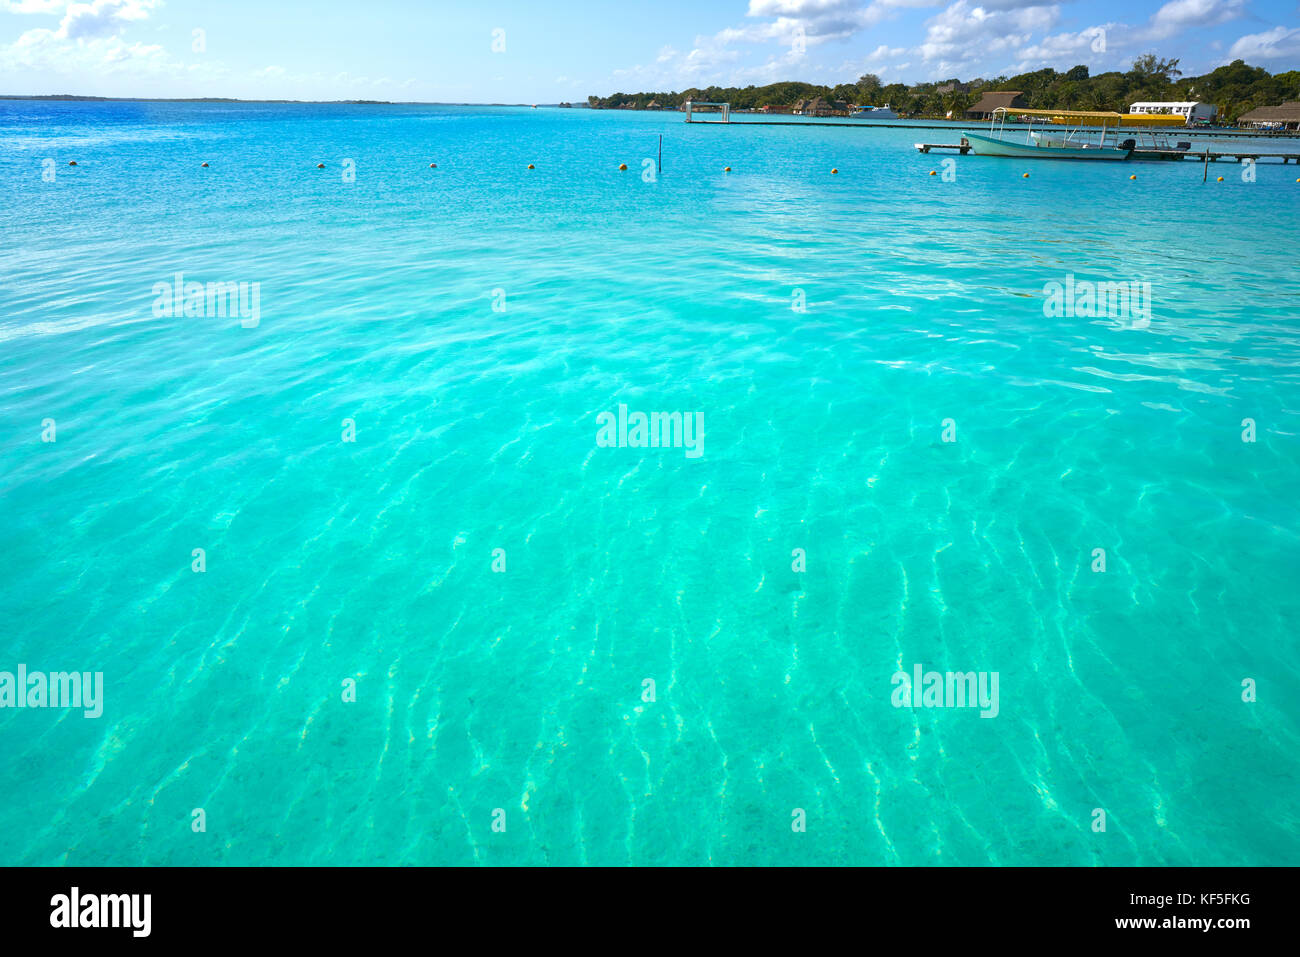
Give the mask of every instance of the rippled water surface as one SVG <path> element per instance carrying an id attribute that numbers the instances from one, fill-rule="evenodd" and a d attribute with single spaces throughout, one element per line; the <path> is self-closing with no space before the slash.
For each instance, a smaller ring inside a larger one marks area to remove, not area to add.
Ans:
<path id="1" fill-rule="evenodd" d="M 430 863 L 1281 864 L 1298 860 L 1300 302 L 1294 283 L 1300 190 L 1295 166 L 1260 165 L 1253 183 L 1235 165 L 1161 164 L 1039 162 L 917 154 L 914 141 L 956 142 L 959 130 L 686 126 L 679 115 L 482 108 L 0 103 L 0 669 L 103 671 L 105 712 L 0 709 L 0 862 L 32 864 Z M 1000 713 L 892 707 L 893 672 L 926 669 L 999 673 Z M 596 416 L 619 407 L 699 413 L 704 451 L 598 447 Z M 1150 320 L 1045 315 L 1043 285 L 1067 278 L 1150 283 Z M 155 288 L 181 272 L 187 280 L 259 283 L 258 325 L 218 316 L 154 316 Z M 663 174 L 648 178 L 663 135 Z"/>

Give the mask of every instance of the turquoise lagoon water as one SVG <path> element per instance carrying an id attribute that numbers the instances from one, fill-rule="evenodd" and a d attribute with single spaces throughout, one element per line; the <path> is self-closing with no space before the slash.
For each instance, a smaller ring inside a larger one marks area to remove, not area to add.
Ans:
<path id="1" fill-rule="evenodd" d="M 1122 164 L 956 158 L 918 155 L 914 141 L 955 141 L 957 131 L 683 125 L 680 116 L 521 108 L 6 103 L 0 106 L 0 669 L 103 671 L 104 712 L 0 709 L 0 861 L 10 864 L 1285 864 L 1298 860 L 1300 298 L 1295 295 L 1297 168 L 1261 165 L 1252 184 L 1232 165 Z M 925 669 L 999 672 L 999 712 L 892 707 L 893 672 Z M 700 413 L 704 451 L 598 447 L 597 416 L 618 407 Z M 1044 284 L 1067 279 L 1150 282 L 1150 323 L 1044 314 Z M 260 283 L 258 326 L 216 316 L 154 317 L 155 286 L 180 272 L 192 280 Z M 642 177 L 663 136 L 663 174 Z"/>

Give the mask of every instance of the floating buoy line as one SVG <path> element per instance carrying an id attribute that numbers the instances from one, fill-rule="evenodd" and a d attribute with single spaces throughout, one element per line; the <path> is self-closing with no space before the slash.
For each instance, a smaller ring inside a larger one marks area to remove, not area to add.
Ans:
<path id="1" fill-rule="evenodd" d="M 618 165 L 618 170 L 623 171 L 628 170 L 628 166 L 625 162 Z M 725 166 L 721 172 L 730 173 L 734 170 L 731 166 Z M 317 163 L 315 169 L 326 169 L 326 163 Z M 68 162 L 68 166 L 73 167 L 78 166 L 78 161 L 72 160 Z M 833 176 L 840 172 L 836 166 L 829 171 Z M 1135 182 L 1138 178 L 1137 174 L 1130 174 L 1129 180 Z M 200 164 L 201 168 L 210 168 L 209 162 L 205 161 Z M 428 169 L 438 169 L 438 163 L 430 163 Z M 1022 173 L 1022 178 L 1029 179 L 1031 174 L 1027 171 Z M 535 164 L 531 163 L 526 165 L 528 170 L 535 170 Z M 936 170 L 930 170 L 927 175 L 932 176 L 938 175 Z M 1216 182 L 1225 182 L 1223 176 L 1218 176 Z M 1300 177 L 1295 182 L 1300 185 Z"/>

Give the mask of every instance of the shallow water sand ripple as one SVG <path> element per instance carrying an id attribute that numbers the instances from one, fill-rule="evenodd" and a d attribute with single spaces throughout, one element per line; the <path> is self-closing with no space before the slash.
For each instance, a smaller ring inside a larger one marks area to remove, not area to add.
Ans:
<path id="1" fill-rule="evenodd" d="M 29 864 L 580 864 L 1277 864 L 1295 862 L 1298 729 L 1297 305 L 1289 286 L 1299 187 L 1282 167 L 1259 166 L 1257 183 L 1202 184 L 1194 163 L 1145 165 L 1136 184 L 1108 164 L 1038 163 L 1027 181 L 1014 161 L 960 157 L 955 183 L 926 175 L 941 160 L 912 150 L 917 131 L 685 126 L 677 115 L 423 107 L 6 103 L 0 106 L 0 229 L 7 258 L 0 305 L 0 668 L 103 670 L 107 692 L 101 719 L 55 710 L 0 710 L 0 862 Z M 914 665 L 1000 673 L 1001 713 L 891 707 L 891 673 Z M 260 282 L 260 323 L 248 330 L 229 317 L 153 318 L 154 286 L 180 272 L 194 279 Z M 1044 316 L 1043 284 L 1066 278 L 1150 282 L 1151 324 Z M 704 451 L 596 447 L 596 415 L 619 407 L 701 412 Z M 664 174 L 650 184 L 639 173 L 663 134 Z M 807 810 L 808 833 L 791 833 L 791 809 Z M 1259 702 L 1239 700 L 1245 677 L 1259 681 Z M 190 832 L 194 807 L 207 810 L 207 834 Z M 1095 807 L 1110 815 L 1104 836 L 1089 829 Z M 44 418 L 57 420 L 57 443 L 39 441 Z M 339 700 L 343 678 L 357 679 L 356 703 Z M 189 571 L 195 547 L 207 549 L 207 572 Z M 1258 441 L 1241 442 L 1242 419 L 1257 421 Z M 506 549 L 507 572 L 491 572 L 493 548 Z M 793 548 L 807 550 L 807 572 L 791 571 Z"/>

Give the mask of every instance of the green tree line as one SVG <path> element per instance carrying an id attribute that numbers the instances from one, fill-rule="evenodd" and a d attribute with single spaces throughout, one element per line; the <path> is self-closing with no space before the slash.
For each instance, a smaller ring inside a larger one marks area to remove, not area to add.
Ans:
<path id="1" fill-rule="evenodd" d="M 588 106 L 603 109 L 644 109 L 656 102 L 665 109 L 675 109 L 688 100 L 729 102 L 733 110 L 792 106 L 797 100 L 818 97 L 861 105 L 890 105 L 903 115 L 940 118 L 950 111 L 957 116 L 977 102 L 985 91 L 1021 90 L 1030 108 L 1128 111 L 1130 103 L 1141 101 L 1198 101 L 1216 104 L 1222 121 L 1233 122 L 1242 114 L 1259 107 L 1300 99 L 1300 70 L 1274 74 L 1237 60 L 1202 76 L 1186 77 L 1178 70 L 1178 59 L 1166 60 L 1147 53 L 1135 60 L 1130 70 L 1090 75 L 1088 67 L 1082 64 L 1062 73 L 1050 68 L 1008 77 L 978 78 L 963 84 L 957 78 L 917 84 L 883 84 L 875 74 L 865 74 L 855 83 L 826 86 L 790 81 L 761 86 L 692 88 L 678 92 L 617 93 L 606 97 L 589 96 Z"/>

